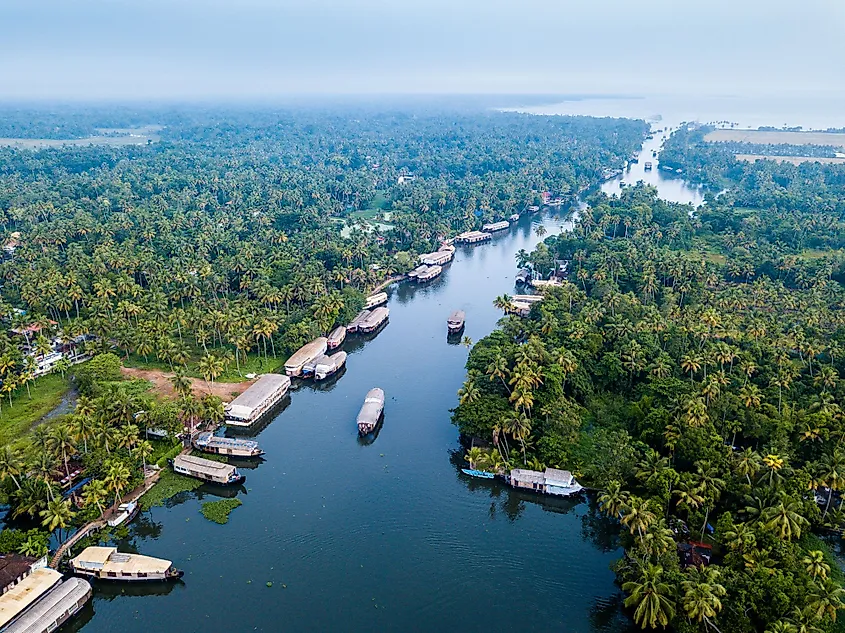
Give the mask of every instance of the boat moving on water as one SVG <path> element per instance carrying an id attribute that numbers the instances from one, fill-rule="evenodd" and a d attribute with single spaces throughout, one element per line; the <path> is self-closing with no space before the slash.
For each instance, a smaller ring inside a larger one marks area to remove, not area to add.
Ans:
<path id="1" fill-rule="evenodd" d="M 378 424 L 383 412 L 385 399 L 383 390 L 379 388 L 373 388 L 367 394 L 364 402 L 357 416 L 357 422 L 358 430 L 360 435 L 366 435 L 374 431 Z"/>
<path id="2" fill-rule="evenodd" d="M 179 455 L 171 461 L 174 472 L 206 481 L 223 485 L 235 485 L 243 483 L 247 477 L 239 473 L 238 469 L 231 465 L 206 459 L 191 455 Z"/>
<path id="3" fill-rule="evenodd" d="M 174 580 L 182 577 L 184 572 L 173 567 L 171 561 L 142 555 L 118 552 L 116 547 L 88 547 L 70 561 L 70 567 L 75 574 L 106 580 L 127 581 L 155 581 Z"/>
<path id="4" fill-rule="evenodd" d="M 237 457 L 257 457 L 265 453 L 259 447 L 258 442 L 252 440 L 238 439 L 216 436 L 210 432 L 203 432 L 196 435 L 192 441 L 193 446 L 198 450 L 208 453 Z"/>
<path id="5" fill-rule="evenodd" d="M 450 316 L 447 321 L 448 332 L 453 334 L 458 333 L 465 327 L 465 314 L 463 310 L 455 310 Z"/>

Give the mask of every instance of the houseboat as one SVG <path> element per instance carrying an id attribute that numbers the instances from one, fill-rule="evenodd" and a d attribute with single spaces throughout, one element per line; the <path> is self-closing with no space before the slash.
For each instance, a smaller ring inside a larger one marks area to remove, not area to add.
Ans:
<path id="1" fill-rule="evenodd" d="M 251 426 L 275 405 L 284 398 L 291 384 L 291 379 L 287 376 L 272 373 L 260 376 L 257 381 L 225 407 L 225 418 L 226 424 L 231 426 L 246 427 Z"/>
<path id="2" fill-rule="evenodd" d="M 137 501 L 131 501 L 133 502 L 122 503 L 118 506 L 117 513 L 115 516 L 107 520 L 107 524 L 111 527 L 116 527 L 123 524 L 128 523 L 137 515 L 140 509 L 139 505 Z"/>
<path id="3" fill-rule="evenodd" d="M 647 171 L 651 171 L 653 166 L 651 161 L 646 161 L 644 165 L 644 170 Z"/>
<path id="4" fill-rule="evenodd" d="M 357 416 L 357 423 L 359 434 L 363 436 L 373 432 L 377 426 L 383 412 L 385 399 L 383 390 L 379 388 L 374 388 L 367 393 L 365 400 Z"/>
<path id="5" fill-rule="evenodd" d="M 346 330 L 349 334 L 357 332 L 359 329 L 361 321 L 362 321 L 369 315 L 370 311 L 368 310 L 361 310 L 355 317 L 346 327 Z"/>
<path id="6" fill-rule="evenodd" d="M 103 547 L 93 546 L 86 548 L 77 556 L 69 561 L 70 567 L 75 574 L 103 580 L 128 581 L 156 581 L 173 580 L 183 577 L 183 572 L 174 568 L 171 561 L 142 555 L 118 552 L 116 547 Z"/>
<path id="7" fill-rule="evenodd" d="M 478 243 L 492 239 L 492 234 L 487 232 L 477 231 L 468 231 L 458 235 L 455 239 L 456 242 L 470 244 Z"/>
<path id="8" fill-rule="evenodd" d="M 305 364 L 324 354 L 327 350 L 327 337 L 319 337 L 303 346 L 288 359 L 285 364 L 285 372 L 287 376 L 292 377 L 298 376 L 302 373 L 302 369 Z"/>
<path id="9" fill-rule="evenodd" d="M 552 278 L 548 280 L 538 279 L 530 281 L 528 284 L 535 288 L 539 288 L 558 287 L 562 285 L 562 282 L 556 278 Z"/>
<path id="10" fill-rule="evenodd" d="M 179 455 L 171 461 L 174 472 L 206 481 L 223 485 L 235 485 L 243 483 L 246 478 L 233 465 L 214 461 L 191 455 Z"/>
<path id="11" fill-rule="evenodd" d="M 464 329 L 465 323 L 465 312 L 462 310 L 455 310 L 449 317 L 447 321 L 448 333 L 458 333 Z"/>
<path id="12" fill-rule="evenodd" d="M 540 294 L 536 295 L 526 295 L 520 294 L 511 296 L 511 301 L 517 301 L 530 304 L 542 301 L 544 299 L 544 295 Z"/>
<path id="13" fill-rule="evenodd" d="M 419 273 L 416 277 L 417 282 L 424 283 L 432 280 L 439 276 L 442 272 L 442 267 L 438 265 L 428 266 L 427 269 Z"/>
<path id="14" fill-rule="evenodd" d="M 90 584 L 85 580 L 78 578 L 70 578 L 64 581 L 61 573 L 45 567 L 36 570 L 20 582 L 0 596 L 0 629 L 4 633 L 46 633 L 54 631 L 81 610 L 91 597 L 92 591 Z"/>
<path id="15" fill-rule="evenodd" d="M 506 311 L 506 312 L 510 314 L 514 314 L 521 317 L 529 317 L 531 309 L 531 304 L 527 302 L 512 299 L 509 306 Z"/>
<path id="16" fill-rule="evenodd" d="M 419 260 L 421 264 L 430 266 L 435 265 L 442 265 L 448 263 L 453 259 L 455 250 L 454 247 L 449 247 L 448 249 L 444 249 L 431 253 L 424 254 L 419 256 Z"/>
<path id="17" fill-rule="evenodd" d="M 515 283 L 521 285 L 527 284 L 531 280 L 532 272 L 530 268 L 521 268 L 517 273 L 515 277 Z"/>
<path id="18" fill-rule="evenodd" d="M 258 442 L 251 440 L 227 438 L 215 435 L 211 432 L 207 431 L 196 434 L 192 440 L 193 447 L 203 452 L 228 456 L 249 458 L 263 455 L 264 451 L 259 448 Z"/>
<path id="19" fill-rule="evenodd" d="M 389 309 L 385 307 L 380 307 L 371 311 L 361 322 L 358 329 L 363 333 L 369 333 L 373 332 L 383 325 L 388 320 L 389 314 Z"/>
<path id="20" fill-rule="evenodd" d="M 380 292 L 375 294 L 371 295 L 366 298 L 365 309 L 371 309 L 388 302 L 388 296 L 386 292 Z"/>
<path id="21" fill-rule="evenodd" d="M 504 230 L 511 226 L 509 222 L 505 220 L 505 221 L 494 222 L 483 225 L 482 231 L 490 233 Z"/>
<path id="22" fill-rule="evenodd" d="M 568 471 L 551 468 L 546 468 L 544 472 L 525 469 L 512 469 L 507 477 L 510 485 L 518 489 L 532 490 L 532 491 L 560 496 L 569 496 L 580 492 L 583 488 L 574 478 L 572 474 Z"/>
<path id="23" fill-rule="evenodd" d="M 520 217 L 518 213 L 513 213 L 509 218 L 510 223 L 518 221 Z"/>
<path id="24" fill-rule="evenodd" d="M 320 358 L 315 367 L 313 375 L 315 380 L 319 381 L 327 378 L 335 374 L 343 368 L 347 359 L 347 353 L 343 351 L 330 356 L 326 355 Z"/>
<path id="25" fill-rule="evenodd" d="M 331 332 L 327 338 L 327 349 L 332 350 L 337 349 L 345 340 L 347 332 L 347 328 L 344 326 L 339 326 Z"/>

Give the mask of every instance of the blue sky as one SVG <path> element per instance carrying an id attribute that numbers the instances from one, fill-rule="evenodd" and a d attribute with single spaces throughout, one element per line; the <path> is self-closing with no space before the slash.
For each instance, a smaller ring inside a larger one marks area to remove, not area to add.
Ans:
<path id="1" fill-rule="evenodd" d="M 845 4 L 840 0 L 577 0 L 211 0 L 1 0 L 0 5 L 0 99 L 196 98 L 256 98 L 298 93 L 698 93 L 845 91 L 845 69 L 838 43 L 845 30 Z"/>

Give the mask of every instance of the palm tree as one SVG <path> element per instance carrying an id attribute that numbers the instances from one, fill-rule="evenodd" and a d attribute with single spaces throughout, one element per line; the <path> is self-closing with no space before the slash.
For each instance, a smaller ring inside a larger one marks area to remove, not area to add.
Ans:
<path id="1" fill-rule="evenodd" d="M 108 490 L 104 481 L 96 479 L 88 484 L 84 489 L 82 494 L 83 502 L 86 507 L 91 506 L 96 506 L 100 513 L 101 518 L 105 510 L 103 504 L 108 495 Z"/>
<path id="2" fill-rule="evenodd" d="M 827 516 L 833 492 L 845 488 L 845 455 L 840 449 L 823 456 L 819 463 L 819 478 L 823 485 L 829 488 L 823 519 Z"/>
<path id="3" fill-rule="evenodd" d="M 630 496 L 628 492 L 623 490 L 621 483 L 617 480 L 612 480 L 607 483 L 605 490 L 599 495 L 598 500 L 599 507 L 609 516 L 619 518 L 628 506 Z"/>
<path id="4" fill-rule="evenodd" d="M 734 525 L 731 529 L 725 532 L 723 536 L 724 541 L 728 548 L 741 554 L 756 547 L 756 536 L 752 528 L 746 523 L 740 523 Z"/>
<path id="5" fill-rule="evenodd" d="M 52 428 L 52 437 L 53 447 L 61 456 L 64 464 L 66 476 L 70 477 L 68 462 L 68 458 L 69 454 L 73 454 L 76 448 L 70 428 L 65 424 L 58 424 Z"/>
<path id="6" fill-rule="evenodd" d="M 18 490 L 20 490 L 21 486 L 17 478 L 23 472 L 24 464 L 20 451 L 7 444 L 0 449 L 0 481 L 5 482 L 6 478 L 11 478 Z"/>
<path id="7" fill-rule="evenodd" d="M 146 460 L 153 454 L 154 450 L 152 445 L 148 440 L 139 441 L 135 449 L 135 453 L 136 457 L 140 457 L 142 460 L 142 467 L 145 472 L 146 470 Z"/>
<path id="8" fill-rule="evenodd" d="M 691 567 L 687 572 L 687 579 L 681 583 L 682 594 L 681 603 L 688 617 L 700 623 L 705 623 L 718 632 L 718 629 L 713 621 L 721 610 L 722 606 L 720 598 L 724 597 L 727 593 L 723 585 L 718 583 L 720 574 L 718 569 L 714 567 Z"/>
<path id="9" fill-rule="evenodd" d="M 672 590 L 669 584 L 661 581 L 663 570 L 660 566 L 651 564 L 642 569 L 642 573 L 637 581 L 629 581 L 623 584 L 623 590 L 630 594 L 624 603 L 627 608 L 635 607 L 634 618 L 635 622 L 643 628 L 650 627 L 655 629 L 659 626 L 666 627 L 675 615 L 675 604 Z"/>
<path id="10" fill-rule="evenodd" d="M 631 497 L 625 509 L 620 522 L 627 527 L 632 535 L 637 532 L 642 542 L 643 534 L 656 520 L 656 516 L 651 509 L 651 501 L 637 497 Z"/>
<path id="11" fill-rule="evenodd" d="M 61 531 L 66 528 L 75 514 L 71 508 L 70 502 L 59 499 L 48 502 L 47 507 L 38 513 L 42 518 L 42 526 L 46 527 L 50 533 L 58 528 L 61 536 Z"/>
<path id="12" fill-rule="evenodd" d="M 762 464 L 759 454 L 758 454 L 750 448 L 746 448 L 741 452 L 734 454 L 734 471 L 741 476 L 745 477 L 749 486 L 751 486 L 751 477 L 755 475 L 759 470 Z"/>
<path id="13" fill-rule="evenodd" d="M 791 622 L 784 620 L 779 620 L 772 623 L 765 629 L 764 633 L 798 633 L 798 628 Z"/>
<path id="14" fill-rule="evenodd" d="M 41 452 L 36 456 L 35 460 L 31 465 L 31 469 L 36 478 L 40 479 L 45 483 L 47 500 L 51 502 L 54 498 L 52 481 L 57 472 L 53 455 L 46 452 Z"/>
<path id="15" fill-rule="evenodd" d="M 70 426 L 71 432 L 75 441 L 83 443 L 83 450 L 86 455 L 88 452 L 88 440 L 94 438 L 94 424 L 90 415 L 86 414 L 77 413 L 72 416 Z"/>
<path id="16" fill-rule="evenodd" d="M 810 550 L 807 554 L 801 561 L 807 572 L 814 580 L 819 577 L 825 580 L 830 572 L 830 566 L 825 560 L 823 551 L 818 550 Z"/>
<path id="17" fill-rule="evenodd" d="M 807 611 L 818 620 L 828 617 L 834 622 L 836 622 L 838 610 L 845 608 L 845 591 L 840 584 L 832 579 L 828 578 L 821 583 L 815 583 L 816 590 L 808 597 Z"/>
<path id="18" fill-rule="evenodd" d="M 471 469 L 475 469 L 477 463 L 484 458 L 485 455 L 483 451 L 478 447 L 473 446 L 468 452 L 465 456 L 466 461 L 468 461 Z"/>
<path id="19" fill-rule="evenodd" d="M 491 381 L 498 378 L 505 387 L 510 394 L 510 389 L 506 381 L 509 374 L 509 368 L 507 360 L 503 355 L 499 354 L 487 365 L 486 373 L 489 377 Z"/>
<path id="20" fill-rule="evenodd" d="M 131 473 L 128 467 L 124 463 L 117 461 L 113 461 L 108 467 L 104 481 L 110 491 L 114 493 L 115 497 L 114 505 L 117 505 L 121 499 L 121 494 L 129 483 L 131 477 Z"/>
<path id="21" fill-rule="evenodd" d="M 802 508 L 800 503 L 782 494 L 779 504 L 765 509 L 761 517 L 767 530 L 771 531 L 782 540 L 800 539 L 802 528 L 809 526 L 809 521 L 801 514 Z"/>
<path id="22" fill-rule="evenodd" d="M 464 383 L 462 387 L 458 390 L 459 401 L 462 405 L 474 402 L 480 397 L 480 393 L 475 384 L 473 378 L 469 377 Z"/>

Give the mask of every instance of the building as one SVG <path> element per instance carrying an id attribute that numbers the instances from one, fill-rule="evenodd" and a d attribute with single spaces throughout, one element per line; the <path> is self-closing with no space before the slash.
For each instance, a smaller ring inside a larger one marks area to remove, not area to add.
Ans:
<path id="1" fill-rule="evenodd" d="M 2 587 L 0 594 L 4 594 L 37 569 L 43 568 L 47 566 L 47 556 L 38 559 L 31 557 L 14 554 L 7 554 L 0 556 L 0 587 Z"/>
<path id="2" fill-rule="evenodd" d="M 569 471 L 552 468 L 547 468 L 543 472 L 526 469 L 514 469 L 510 471 L 509 482 L 514 488 L 530 490 L 541 493 L 562 496 L 568 496 L 576 493 L 583 489 Z"/>
<path id="3" fill-rule="evenodd" d="M 290 377 L 279 374 L 264 374 L 244 392 L 227 405 L 225 415 L 226 423 L 235 426 L 249 426 L 255 422 L 265 413 L 283 398 L 289 389 L 291 382 Z"/>

